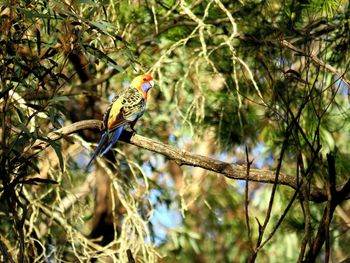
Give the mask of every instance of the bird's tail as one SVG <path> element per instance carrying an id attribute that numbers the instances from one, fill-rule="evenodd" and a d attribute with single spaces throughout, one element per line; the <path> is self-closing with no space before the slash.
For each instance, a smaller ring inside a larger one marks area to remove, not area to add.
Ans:
<path id="1" fill-rule="evenodd" d="M 107 132 L 104 132 L 101 137 L 97 147 L 91 158 L 86 167 L 86 169 L 87 171 L 90 167 L 92 162 L 99 153 L 101 150 L 106 141 L 107 137 L 108 138 L 107 134 L 108 136 Z"/>
<path id="2" fill-rule="evenodd" d="M 101 154 L 101 156 L 104 156 L 113 146 L 118 140 L 124 129 L 125 125 L 124 125 L 120 127 L 119 128 L 112 132 L 111 136 L 111 140 L 110 138 L 109 141 L 108 145 L 103 151 Z"/>

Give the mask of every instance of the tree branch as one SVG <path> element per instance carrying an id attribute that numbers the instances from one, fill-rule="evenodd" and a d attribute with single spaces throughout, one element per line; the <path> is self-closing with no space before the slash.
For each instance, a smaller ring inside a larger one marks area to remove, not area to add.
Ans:
<path id="1" fill-rule="evenodd" d="M 247 178 L 247 166 L 228 163 L 188 152 L 167 144 L 160 142 L 126 131 L 124 131 L 120 139 L 120 140 L 150 151 L 161 154 L 174 161 L 180 166 L 184 165 L 202 168 L 206 170 L 221 174 L 230 179 L 255 181 L 256 182 L 274 184 L 275 182 L 275 171 L 264 169 L 250 169 L 249 175 Z M 65 135 L 69 135 L 85 129 L 97 129 L 102 130 L 103 126 L 102 121 L 96 120 L 84 120 L 71 124 L 56 131 L 48 134 L 48 138 L 52 140 L 58 140 Z M 296 177 L 294 176 L 281 173 L 278 179 L 278 184 L 288 186 L 294 189 L 298 189 L 298 183 Z M 315 187 L 311 188 L 310 200 L 316 202 L 322 202 L 327 201 L 327 194 L 325 190 Z M 38 141 L 27 149 L 34 151 L 33 155 L 49 146 L 48 142 L 42 141 Z M 344 197 L 344 199 L 349 199 L 350 197 L 348 193 Z"/>

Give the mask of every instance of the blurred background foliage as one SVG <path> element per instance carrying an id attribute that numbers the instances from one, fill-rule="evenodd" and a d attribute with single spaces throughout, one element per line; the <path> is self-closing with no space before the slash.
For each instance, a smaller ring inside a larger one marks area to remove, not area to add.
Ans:
<path id="1" fill-rule="evenodd" d="M 301 178 L 308 185 L 326 189 L 329 185 L 327 152 L 335 156 L 337 186 L 349 181 L 349 83 L 350 7 L 348 1 L 334 0 L 279 1 L 181 0 L 66 0 L 40 0 L 36 1 L 2 0 L 0 16 L 0 76 L 1 80 L 0 105 L 1 166 L 0 189 L 0 261 L 37 262 L 55 260 L 69 262 L 83 261 L 112 262 L 176 262 L 245 262 L 252 258 L 253 250 L 259 238 L 259 226 L 266 219 L 272 186 L 255 182 L 249 183 L 249 232 L 246 219 L 246 184 L 192 167 L 181 167 L 160 155 L 123 143 L 105 158 L 100 158 L 91 170 L 85 172 L 85 167 L 100 135 L 100 131 L 90 130 L 54 141 L 47 137 L 49 133 L 69 124 L 86 119 L 100 119 L 115 93 L 136 75 L 147 71 L 152 73 L 158 84 L 149 97 L 147 111 L 136 127 L 138 134 L 199 154 L 235 164 L 246 164 L 245 146 L 253 167 L 275 170 L 280 164 L 282 173 Z M 310 189 L 305 189 L 293 200 L 294 190 L 282 186 L 277 188 L 270 218 L 263 240 L 273 230 L 289 203 L 290 208 L 272 238 L 257 253 L 257 262 L 295 262 L 309 259 L 307 255 L 319 229 L 325 204 L 309 202 Z M 326 242 L 317 259 L 338 262 L 350 256 L 350 204 L 345 200 L 335 209 Z M 51 146 L 38 153 L 33 152 L 33 145 L 41 141 Z"/>

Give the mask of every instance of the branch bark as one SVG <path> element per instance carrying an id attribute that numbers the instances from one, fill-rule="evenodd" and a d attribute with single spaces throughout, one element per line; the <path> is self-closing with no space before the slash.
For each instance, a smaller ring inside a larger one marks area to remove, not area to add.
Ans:
<path id="1" fill-rule="evenodd" d="M 161 154 L 174 161 L 180 166 L 184 165 L 202 168 L 206 170 L 221 174 L 230 179 L 255 181 L 256 182 L 274 184 L 275 182 L 275 171 L 264 169 L 254 169 L 250 168 L 249 176 L 247 178 L 247 169 L 245 165 L 238 165 L 224 162 L 185 151 L 164 143 L 160 142 L 126 131 L 124 131 L 120 139 L 120 140 L 150 151 Z M 48 134 L 48 138 L 52 140 L 57 140 L 61 138 L 65 135 L 73 134 L 85 129 L 97 129 L 102 130 L 103 126 L 102 121 L 96 120 L 85 120 L 71 124 L 56 131 Z M 298 189 L 298 183 L 295 176 L 280 173 L 277 184 L 288 186 L 294 189 Z M 325 190 L 312 186 L 310 200 L 318 203 L 327 201 L 327 194 Z M 29 147 L 33 155 L 36 154 L 50 145 L 47 142 L 39 141 Z M 341 186 L 337 191 L 341 190 L 345 200 L 350 198 L 349 193 L 345 193 Z"/>

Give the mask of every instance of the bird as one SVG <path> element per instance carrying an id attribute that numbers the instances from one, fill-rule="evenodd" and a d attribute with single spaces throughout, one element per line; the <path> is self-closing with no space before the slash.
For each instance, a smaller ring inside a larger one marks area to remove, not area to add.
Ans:
<path id="1" fill-rule="evenodd" d="M 86 169 L 87 169 L 91 166 L 92 162 L 101 151 L 100 157 L 103 156 L 115 145 L 123 131 L 128 124 L 134 132 L 134 126 L 139 118 L 145 113 L 148 92 L 154 85 L 153 77 L 149 74 L 143 74 L 134 78 L 129 86 L 123 89 L 116 94 L 111 103 L 105 112 L 103 117 L 104 129 L 96 149 L 88 163 Z"/>

